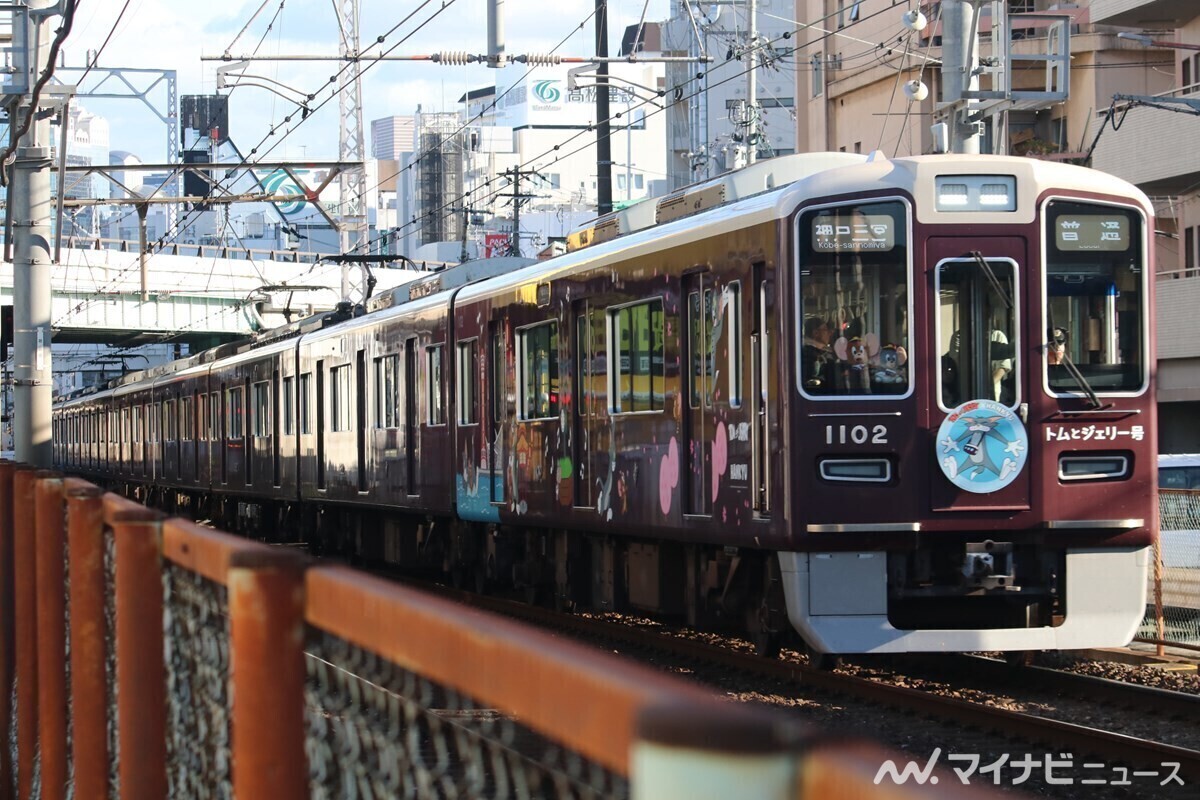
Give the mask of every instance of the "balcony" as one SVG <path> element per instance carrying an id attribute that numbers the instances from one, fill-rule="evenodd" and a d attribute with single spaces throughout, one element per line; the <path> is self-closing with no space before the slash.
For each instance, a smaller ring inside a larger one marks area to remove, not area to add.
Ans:
<path id="1" fill-rule="evenodd" d="M 1093 23 L 1156 30 L 1166 30 L 1180 27 L 1190 20 L 1200 15 L 1200 6 L 1193 0 L 1093 0 L 1090 6 L 1090 18 Z"/>
<path id="2" fill-rule="evenodd" d="M 1181 193 L 1200 182 L 1200 147 L 1190 146 L 1200 135 L 1200 117 L 1152 107 L 1133 107 L 1121 122 L 1121 110 L 1117 111 L 1115 119 L 1121 126 L 1118 130 L 1106 129 L 1101 136 L 1093 155 L 1092 166 L 1133 183 L 1150 195 L 1171 195 Z M 1098 118 L 1098 124 L 1105 124 L 1103 115 Z"/>

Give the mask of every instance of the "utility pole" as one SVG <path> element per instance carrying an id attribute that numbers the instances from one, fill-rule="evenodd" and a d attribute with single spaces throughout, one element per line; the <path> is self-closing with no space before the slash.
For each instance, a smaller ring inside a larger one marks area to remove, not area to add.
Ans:
<path id="1" fill-rule="evenodd" d="M 757 88 L 757 65 L 758 61 L 757 44 L 757 28 L 756 24 L 757 6 L 756 0 L 749 0 L 748 9 L 747 89 L 746 111 L 747 115 L 747 164 L 754 164 L 757 158 L 758 142 L 758 124 L 759 118 L 756 98 Z"/>
<path id="2" fill-rule="evenodd" d="M 980 150 L 980 124 L 970 119 L 972 102 L 964 93 L 977 92 L 979 88 L 978 67 L 978 9 L 973 0 L 945 0 L 942 7 L 943 21 L 943 61 L 942 66 L 944 114 L 948 126 L 950 153 L 978 154 Z"/>
<path id="3" fill-rule="evenodd" d="M 607 0 L 595 0 L 596 34 L 596 55 L 599 62 L 596 73 L 597 82 L 596 93 L 597 137 L 597 214 L 602 215 L 612 212 L 612 171 L 610 114 L 609 101 L 608 65 L 606 60 L 608 56 Z"/>
<path id="4" fill-rule="evenodd" d="M 368 244 L 369 236 L 365 194 L 366 188 L 360 52 L 360 0 L 341 0 L 335 4 L 341 35 L 339 52 L 346 61 L 341 70 L 338 91 L 340 118 L 339 143 L 339 160 L 351 164 L 340 176 L 340 203 L 339 236 L 342 253 L 349 254 Z M 343 263 L 341 287 L 343 301 L 353 301 L 352 294 L 359 298 L 365 295 L 365 281 L 352 288 L 348 264 Z"/>
<path id="5" fill-rule="evenodd" d="M 29 114 L 32 118 L 27 131 L 18 141 L 9 192 L 14 232 L 14 443 L 17 460 L 37 467 L 52 467 L 52 450 L 51 275 L 50 220 L 53 209 L 50 187 L 50 122 L 33 103 L 32 90 L 43 70 L 49 68 L 47 55 L 52 34 L 48 19 L 55 0 L 29 0 L 25 14 L 18 10 L 13 15 L 13 77 L 22 82 L 22 94 L 10 111 L 10 124 L 15 130 Z"/>
<path id="6" fill-rule="evenodd" d="M 513 206 L 514 231 L 509 250 L 509 255 L 521 257 L 520 242 L 520 210 L 525 201 L 535 198 L 535 195 L 522 193 L 520 187 L 522 179 L 540 174 L 533 170 L 522 170 L 515 167 L 505 171 L 503 174 L 510 179 L 512 186 L 512 193 L 498 195 L 512 200 Z"/>

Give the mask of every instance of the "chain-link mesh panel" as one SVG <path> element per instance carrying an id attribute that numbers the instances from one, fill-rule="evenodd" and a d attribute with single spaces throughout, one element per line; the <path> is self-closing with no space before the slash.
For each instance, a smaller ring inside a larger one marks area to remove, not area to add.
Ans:
<path id="1" fill-rule="evenodd" d="M 167 562 L 163 574 L 167 696 L 167 752 L 168 796 L 172 798 L 232 798 L 229 703 L 229 646 L 228 595 L 225 587 L 200 575 Z"/>
<path id="2" fill-rule="evenodd" d="M 628 780 L 523 727 L 513 718 L 476 704 L 473 700 L 328 633 L 310 628 L 306 658 L 308 677 L 306 689 L 307 749 L 312 797 L 318 800 L 333 798 L 494 798 L 498 800 L 509 798 L 628 798 Z"/>
<path id="3" fill-rule="evenodd" d="M 12 785 L 11 796 L 16 797 L 18 785 L 17 772 L 18 757 L 17 734 L 17 699 L 15 671 L 14 665 L 14 676 L 10 693 L 10 713 L 8 723 L 8 745 L 11 769 Z"/>
<path id="4" fill-rule="evenodd" d="M 69 546 L 64 546 L 62 553 L 63 561 L 64 623 L 64 642 L 63 665 L 66 690 L 66 727 L 65 752 L 67 771 L 66 796 L 67 800 L 72 800 L 74 796 L 73 719 L 73 706 L 71 686 L 71 669 L 70 665 L 71 647 L 70 559 L 69 558 Z M 65 506 L 63 519 L 64 531 L 70 530 L 70 505 Z"/>
<path id="5" fill-rule="evenodd" d="M 115 799 L 120 797 L 118 768 L 119 758 L 119 738 L 117 734 L 118 717 L 116 659 L 116 638 L 115 537 L 112 529 L 106 526 L 103 535 L 103 554 L 105 593 L 105 604 L 104 611 L 106 628 L 105 645 L 105 673 L 108 714 L 107 715 L 107 726 L 109 761 L 109 797 Z"/>
<path id="6" fill-rule="evenodd" d="M 1160 494 L 1160 534 L 1156 552 L 1163 564 L 1160 577 L 1152 564 L 1149 577 L 1148 613 L 1139 635 L 1152 638 L 1161 638 L 1166 641 L 1200 645 L 1200 491 L 1161 489 Z M 1156 612 L 1161 597 L 1161 625 Z"/>

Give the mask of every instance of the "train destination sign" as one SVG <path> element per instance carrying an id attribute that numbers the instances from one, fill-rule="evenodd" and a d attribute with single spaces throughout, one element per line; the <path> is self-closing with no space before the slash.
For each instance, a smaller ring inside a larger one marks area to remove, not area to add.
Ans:
<path id="1" fill-rule="evenodd" d="M 817 216 L 812 221 L 812 238 L 813 248 L 816 252 L 825 253 L 851 251 L 890 251 L 895 245 L 895 220 L 890 215 L 871 215 L 857 214 L 849 217 Z"/>
<path id="2" fill-rule="evenodd" d="M 1130 243 L 1129 218 L 1120 214 L 1076 214 L 1059 216 L 1056 223 L 1056 246 L 1061 251 L 1123 251 L 1129 249 Z"/>

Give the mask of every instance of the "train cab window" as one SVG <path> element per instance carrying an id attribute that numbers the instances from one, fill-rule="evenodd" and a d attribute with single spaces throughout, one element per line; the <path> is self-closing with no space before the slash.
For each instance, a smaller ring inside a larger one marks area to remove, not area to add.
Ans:
<path id="1" fill-rule="evenodd" d="M 1051 394 L 1141 392 L 1147 382 L 1148 315 L 1145 286 L 1145 219 L 1133 209 L 1053 199 L 1046 206 L 1046 276 L 1045 319 L 1047 352 L 1045 381 Z M 1067 360 L 1076 366 L 1079 376 L 1072 376 Z M 1081 386 L 1080 375 L 1087 386 Z"/>
<path id="2" fill-rule="evenodd" d="M 351 431 L 352 421 L 351 381 L 350 365 L 343 365 L 330 369 L 330 403 L 331 429 L 335 432 Z"/>
<path id="3" fill-rule="evenodd" d="M 909 392 L 910 349 L 908 322 L 910 315 L 908 216 L 906 204 L 898 201 L 882 201 L 815 209 L 803 213 L 798 222 L 800 303 L 799 384 L 803 394 L 815 398 L 855 396 L 870 397 L 906 396 Z"/>
<path id="4" fill-rule="evenodd" d="M 311 394 L 312 373 L 305 373 L 300 376 L 299 383 L 299 404 L 298 408 L 300 433 L 307 435 L 312 433 Z"/>
<path id="5" fill-rule="evenodd" d="M 254 383 L 252 387 L 252 410 L 251 422 L 253 436 L 257 438 L 269 437 L 271 430 L 270 405 L 270 384 L 266 381 Z"/>
<path id="6" fill-rule="evenodd" d="M 517 363 L 519 374 L 516 382 L 520 388 L 520 419 L 525 420 L 553 418 L 557 417 L 559 408 L 558 337 L 556 321 L 540 324 L 517 331 Z"/>
<path id="7" fill-rule="evenodd" d="M 1016 264 L 1009 259 L 961 258 L 942 261 L 937 268 L 937 285 L 938 311 L 936 323 L 940 361 L 939 378 L 941 406 L 948 411 L 969 400 L 989 399 L 1014 408 L 1019 401 L 1019 320 L 1015 298 L 1019 297 Z"/>
<path id="8" fill-rule="evenodd" d="M 398 428 L 400 424 L 399 399 L 399 358 L 398 354 L 375 358 L 375 427 L 386 429 Z"/>
<path id="9" fill-rule="evenodd" d="M 427 425 L 443 425 L 446 420 L 445 416 L 443 376 L 443 345 L 426 347 L 426 375 Z"/>
<path id="10" fill-rule="evenodd" d="M 612 341 L 618 346 L 618 357 L 611 375 L 612 413 L 631 413 L 663 410 L 664 404 L 664 348 L 663 303 L 660 298 L 609 310 Z"/>
<path id="11" fill-rule="evenodd" d="M 476 372 L 476 350 L 477 340 L 471 340 L 457 344 L 456 363 L 456 392 L 456 420 L 459 425 L 471 425 L 478 423 L 477 390 L 475 378 Z"/>

